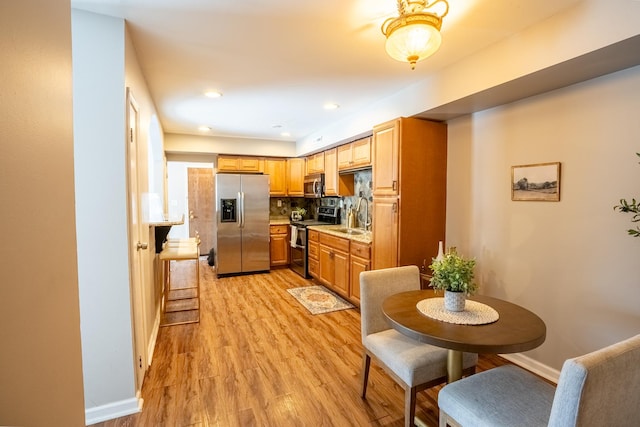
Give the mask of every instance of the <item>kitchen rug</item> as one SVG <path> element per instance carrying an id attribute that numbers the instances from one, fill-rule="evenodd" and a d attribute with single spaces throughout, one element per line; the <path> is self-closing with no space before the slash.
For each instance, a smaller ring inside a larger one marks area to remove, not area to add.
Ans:
<path id="1" fill-rule="evenodd" d="M 338 295 L 323 286 L 307 286 L 298 288 L 286 289 L 290 294 L 312 314 L 322 314 L 342 310 L 354 308 L 354 305 L 346 301 Z"/>

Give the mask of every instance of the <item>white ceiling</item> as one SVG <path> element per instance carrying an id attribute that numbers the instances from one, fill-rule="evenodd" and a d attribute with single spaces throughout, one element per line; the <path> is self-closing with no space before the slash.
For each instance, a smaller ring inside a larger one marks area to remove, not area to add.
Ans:
<path id="1" fill-rule="evenodd" d="M 477 51 L 512 35 L 565 9 L 580 0 L 449 0 L 450 11 L 443 23 L 443 42 L 440 50 L 433 56 L 418 64 L 413 72 L 407 63 L 396 62 L 386 55 L 380 26 L 385 18 L 396 14 L 396 0 L 72 0 L 72 7 L 126 19 L 138 57 L 165 132 L 170 133 L 199 134 L 296 141 L 367 106 L 427 77 L 429 73 L 451 64 Z M 222 98 L 213 99 L 203 96 L 209 89 L 223 92 Z M 340 108 L 332 111 L 323 110 L 323 105 L 329 102 L 340 104 Z M 212 130 L 207 133 L 198 130 L 198 126 L 208 126 Z M 290 136 L 282 137 L 281 132 L 289 132 Z"/>

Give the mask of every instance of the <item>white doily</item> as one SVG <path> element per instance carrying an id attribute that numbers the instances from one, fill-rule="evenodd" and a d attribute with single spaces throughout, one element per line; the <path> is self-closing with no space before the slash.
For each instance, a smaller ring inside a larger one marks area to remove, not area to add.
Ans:
<path id="1" fill-rule="evenodd" d="M 417 308 L 422 314 L 434 319 L 450 323 L 465 325 L 481 325 L 495 322 L 499 319 L 499 315 L 497 311 L 488 305 L 474 301 L 466 300 L 464 311 L 456 312 L 446 310 L 444 306 L 444 298 L 428 298 L 418 302 L 416 305 Z"/>

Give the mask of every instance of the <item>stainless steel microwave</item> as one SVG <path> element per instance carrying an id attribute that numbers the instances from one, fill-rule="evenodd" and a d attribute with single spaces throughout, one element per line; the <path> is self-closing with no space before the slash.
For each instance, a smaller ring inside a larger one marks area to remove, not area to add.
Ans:
<path id="1" fill-rule="evenodd" d="M 305 176 L 304 181 L 304 198 L 320 198 L 324 196 L 324 190 L 325 180 L 324 182 L 325 177 L 324 173 L 314 174 Z"/>

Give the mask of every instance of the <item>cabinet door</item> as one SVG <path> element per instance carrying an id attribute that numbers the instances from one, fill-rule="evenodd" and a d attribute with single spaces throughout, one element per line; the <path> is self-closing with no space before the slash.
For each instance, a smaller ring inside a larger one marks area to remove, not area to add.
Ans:
<path id="1" fill-rule="evenodd" d="M 337 158 L 338 170 L 346 170 L 351 168 L 352 162 L 352 144 L 347 144 L 337 147 Z"/>
<path id="2" fill-rule="evenodd" d="M 324 152 L 320 152 L 307 157 L 307 174 L 322 173 L 324 172 Z"/>
<path id="3" fill-rule="evenodd" d="M 239 170 L 238 158 L 234 157 L 218 156 L 217 165 L 217 171 L 227 171 L 234 172 Z"/>
<path id="4" fill-rule="evenodd" d="M 239 160 L 239 167 L 240 171 L 247 172 L 261 172 L 263 169 L 263 164 L 260 158 L 245 157 L 241 157 Z"/>
<path id="5" fill-rule="evenodd" d="M 289 264 L 289 243 L 288 234 L 276 234 L 270 236 L 270 246 L 271 266 L 280 266 Z"/>
<path id="6" fill-rule="evenodd" d="M 287 192 L 289 196 L 295 196 L 304 197 L 304 186 L 305 164 L 305 159 L 301 158 L 292 158 L 287 160 L 288 171 L 287 178 Z"/>
<path id="7" fill-rule="evenodd" d="M 326 196 L 338 196 L 338 190 L 337 185 L 338 181 L 337 162 L 337 150 L 334 148 L 325 151 L 324 155 L 325 187 L 324 191 Z"/>
<path id="8" fill-rule="evenodd" d="M 372 238 L 372 268 L 376 270 L 378 269 L 396 267 L 398 262 L 398 215 L 399 207 L 397 198 L 390 197 L 386 198 L 374 198 L 372 210 L 373 225 Z"/>
<path id="9" fill-rule="evenodd" d="M 371 136 L 363 139 L 355 141 L 351 144 L 352 146 L 352 163 L 354 167 L 361 167 L 366 166 L 371 164 Z"/>
<path id="10" fill-rule="evenodd" d="M 333 289 L 344 297 L 348 299 L 349 293 L 350 273 L 349 254 L 344 252 L 334 250 L 333 254 L 334 268 L 334 274 Z"/>
<path id="11" fill-rule="evenodd" d="M 351 277 L 350 286 L 349 299 L 359 305 L 360 299 L 360 288 L 359 277 L 361 272 L 370 270 L 370 260 L 361 258 L 351 255 L 350 262 L 350 273 Z"/>
<path id="12" fill-rule="evenodd" d="M 287 196 L 286 183 L 286 159 L 265 159 L 264 168 L 264 173 L 270 175 L 270 196 Z"/>
<path id="13" fill-rule="evenodd" d="M 318 279 L 324 284 L 333 289 L 333 283 L 335 275 L 334 250 L 330 247 L 325 245 L 319 245 L 319 275 Z"/>
<path id="14" fill-rule="evenodd" d="M 372 166 L 373 196 L 392 196 L 398 194 L 399 145 L 400 120 L 395 120 L 375 127 L 373 135 L 373 162 Z"/>

